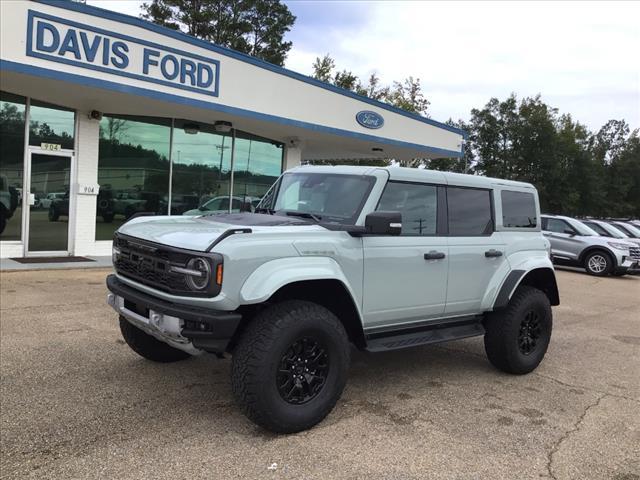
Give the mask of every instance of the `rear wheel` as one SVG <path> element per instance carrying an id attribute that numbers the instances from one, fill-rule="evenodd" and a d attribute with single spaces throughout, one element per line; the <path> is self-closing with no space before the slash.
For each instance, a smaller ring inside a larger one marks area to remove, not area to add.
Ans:
<path id="1" fill-rule="evenodd" d="M 604 251 L 596 250 L 598 251 L 590 252 L 585 258 L 584 263 L 584 267 L 588 274 L 596 276 L 605 276 L 611 273 L 613 269 L 613 261 L 610 255 Z"/>
<path id="2" fill-rule="evenodd" d="M 167 344 L 158 340 L 135 326 L 121 316 L 119 320 L 121 332 L 124 339 L 131 349 L 139 355 L 151 361 L 162 363 L 171 363 L 189 358 L 191 355 L 184 351 L 174 348 Z"/>
<path id="3" fill-rule="evenodd" d="M 497 368 L 508 373 L 517 374 L 524 374 L 533 371 L 540 363 L 544 357 L 550 340 L 552 329 L 552 313 L 548 298 L 542 291 L 530 286 L 519 286 L 505 310 L 489 314 L 485 322 L 485 334 L 484 341 L 486 354 L 491 363 Z"/>
<path id="4" fill-rule="evenodd" d="M 264 428 L 277 433 L 290 433 L 308 429 L 325 418 L 335 405 L 345 386 L 349 361 L 349 344 L 347 335 L 341 323 L 332 313 L 322 306 L 306 301 L 291 300 L 274 305 L 257 314 L 243 333 L 233 353 L 232 368 L 232 387 L 234 395 L 241 408 L 250 420 Z"/>

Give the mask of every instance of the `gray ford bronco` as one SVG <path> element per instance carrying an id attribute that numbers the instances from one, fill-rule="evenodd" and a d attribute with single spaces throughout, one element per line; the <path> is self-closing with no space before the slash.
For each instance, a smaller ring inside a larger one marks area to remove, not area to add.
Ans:
<path id="1" fill-rule="evenodd" d="M 285 172 L 265 195 L 254 213 L 137 217 L 122 225 L 114 236 L 113 251 L 114 274 L 107 276 L 108 302 L 117 312 L 124 341 L 140 356 L 156 362 L 180 361 L 206 352 L 232 355 L 231 378 L 233 394 L 244 413 L 255 423 L 274 432 L 295 432 L 313 427 L 333 409 L 346 383 L 351 346 L 374 353 L 483 335 L 488 360 L 498 369 L 515 375 L 533 371 L 545 356 L 552 330 L 552 306 L 560 303 L 548 242 L 541 233 L 538 195 L 532 184 L 419 169 L 362 167 L 299 167 Z"/>

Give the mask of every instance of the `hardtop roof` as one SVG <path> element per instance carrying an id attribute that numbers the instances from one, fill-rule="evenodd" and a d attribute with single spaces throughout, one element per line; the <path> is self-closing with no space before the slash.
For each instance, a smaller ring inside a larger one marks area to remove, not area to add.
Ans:
<path id="1" fill-rule="evenodd" d="M 411 182 L 420 182 L 464 186 L 471 187 L 486 188 L 496 186 L 509 186 L 513 187 L 534 189 L 535 188 L 532 184 L 518 181 L 501 179 L 490 177 L 432 170 L 419 168 L 413 168 L 394 166 L 385 167 L 367 166 L 349 166 L 345 165 L 327 166 L 319 166 L 305 165 L 288 170 L 288 172 L 313 171 L 321 173 L 330 173 L 350 175 L 373 175 L 377 171 L 387 171 L 391 180 Z"/>

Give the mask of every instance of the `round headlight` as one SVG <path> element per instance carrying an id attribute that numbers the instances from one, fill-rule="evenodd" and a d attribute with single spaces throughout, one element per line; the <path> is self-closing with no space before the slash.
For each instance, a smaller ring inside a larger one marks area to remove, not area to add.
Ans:
<path id="1" fill-rule="evenodd" d="M 195 290 L 203 290 L 207 288 L 209 284 L 211 275 L 211 270 L 208 260 L 199 257 L 197 257 L 190 260 L 187 265 L 188 269 L 196 271 L 200 273 L 199 275 L 194 275 L 186 274 L 186 282 L 190 289 Z"/>

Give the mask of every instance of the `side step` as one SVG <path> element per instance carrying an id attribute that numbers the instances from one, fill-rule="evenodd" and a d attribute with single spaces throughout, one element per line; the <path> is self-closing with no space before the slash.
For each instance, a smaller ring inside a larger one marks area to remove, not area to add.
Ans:
<path id="1" fill-rule="evenodd" d="M 429 344 L 451 341 L 485 334 L 484 329 L 479 319 L 473 319 L 460 322 L 445 323 L 425 326 L 416 331 L 415 329 L 409 333 L 402 333 L 402 331 L 388 332 L 382 334 L 374 334 L 366 337 L 367 343 L 366 350 L 372 352 L 377 352 L 393 350 Z"/>

